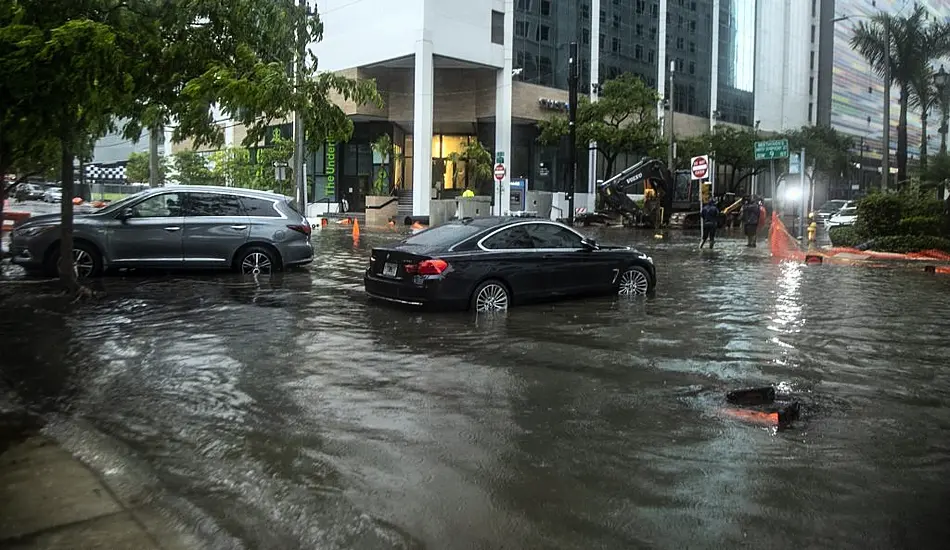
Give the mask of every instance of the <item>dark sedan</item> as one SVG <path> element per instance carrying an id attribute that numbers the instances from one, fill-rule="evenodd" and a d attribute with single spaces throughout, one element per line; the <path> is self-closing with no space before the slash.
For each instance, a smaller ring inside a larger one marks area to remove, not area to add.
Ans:
<path id="1" fill-rule="evenodd" d="M 645 254 L 626 246 L 601 246 L 563 224 L 541 219 L 509 218 L 476 218 L 451 222 L 422 231 L 390 246 L 374 248 L 364 278 L 365 290 L 373 298 L 409 305 L 482 311 L 507 309 L 509 305 L 547 299 L 583 295 L 618 293 L 624 295 L 649 293 L 656 285 L 656 272 L 652 259 Z"/>

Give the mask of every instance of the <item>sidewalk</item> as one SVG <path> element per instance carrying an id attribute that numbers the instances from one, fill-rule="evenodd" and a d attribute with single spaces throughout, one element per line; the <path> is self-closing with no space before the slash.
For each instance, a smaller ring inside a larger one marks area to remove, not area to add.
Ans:
<path id="1" fill-rule="evenodd" d="M 52 440 L 42 436 L 35 436 L 13 445 L 0 455 L 0 548 L 15 550 L 62 549 L 129 549 L 146 550 L 159 549 L 172 550 L 201 547 L 197 542 L 176 531 L 169 520 L 149 505 L 136 503 L 134 499 L 122 498 L 102 482 L 95 473 Z"/>

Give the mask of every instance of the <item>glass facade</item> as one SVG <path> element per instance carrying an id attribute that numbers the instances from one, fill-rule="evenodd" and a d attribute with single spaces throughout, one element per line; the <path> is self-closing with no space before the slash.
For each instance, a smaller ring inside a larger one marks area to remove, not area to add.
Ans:
<path id="1" fill-rule="evenodd" d="M 849 15 L 852 19 L 834 23 L 834 57 L 832 78 L 833 86 L 830 117 L 832 127 L 851 135 L 865 144 L 864 157 L 878 161 L 882 160 L 883 144 L 883 111 L 884 91 L 883 80 L 871 68 L 859 52 L 853 50 L 850 44 L 854 28 L 859 22 L 880 11 L 896 14 L 908 11 L 903 0 L 877 0 L 873 3 L 869 0 L 837 0 L 835 8 L 838 15 Z M 919 158 L 922 132 L 920 114 L 912 108 L 908 114 L 908 156 Z M 891 150 L 896 151 L 899 104 L 899 92 L 897 87 L 892 85 L 891 112 Z M 927 0 L 918 2 L 942 21 L 950 17 L 950 6 L 943 0 Z M 931 155 L 939 146 L 939 114 L 933 113 L 928 121 L 928 140 Z"/>
<path id="2" fill-rule="evenodd" d="M 599 73 L 601 82 L 625 73 L 633 73 L 656 89 L 659 70 L 660 4 L 658 0 L 601 0 L 599 13 L 593 14 L 591 0 L 516 0 L 514 43 L 515 67 L 523 69 L 516 80 L 564 89 L 568 87 L 568 44 L 575 39 L 579 45 L 580 67 L 579 93 L 590 92 L 590 54 L 592 46 L 600 49 Z M 674 92 L 674 110 L 678 112 L 705 118 L 710 116 L 710 89 L 712 78 L 713 2 L 709 0 L 668 0 L 666 27 L 666 64 L 675 63 Z M 748 125 L 754 125 L 753 101 L 756 0 L 720 0 L 718 78 L 719 120 Z M 599 17 L 600 35 L 592 36 L 592 20 Z"/>

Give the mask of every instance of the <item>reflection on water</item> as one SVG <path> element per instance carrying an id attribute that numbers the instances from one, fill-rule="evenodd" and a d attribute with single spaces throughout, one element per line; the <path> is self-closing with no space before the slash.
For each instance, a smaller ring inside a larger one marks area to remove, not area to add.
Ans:
<path id="1" fill-rule="evenodd" d="M 716 251 L 699 251 L 694 235 L 663 240 L 613 229 L 594 236 L 601 242 L 637 240 L 657 261 L 660 285 L 654 298 L 604 298 L 518 308 L 496 315 L 430 314 L 371 303 L 362 294 L 361 274 L 370 248 L 388 236 L 365 233 L 356 247 L 347 233 L 330 229 L 316 236 L 319 254 L 312 269 L 259 281 L 235 277 L 181 276 L 110 278 L 102 281 L 108 297 L 63 312 L 15 284 L 0 283 L 0 297 L 22 320 L 0 319 L 8 359 L 2 370 L 41 411 L 59 411 L 88 421 L 123 444 L 129 458 L 145 465 L 166 489 L 195 506 L 193 527 L 215 538 L 221 548 L 681 548 L 754 544 L 781 547 L 935 547 L 950 531 L 945 521 L 950 423 L 947 333 L 950 281 L 916 272 L 774 263 L 765 249 L 751 250 L 725 238 Z M 779 384 L 807 404 L 803 421 L 778 434 L 725 420 L 716 413 L 726 388 L 762 383 Z"/>

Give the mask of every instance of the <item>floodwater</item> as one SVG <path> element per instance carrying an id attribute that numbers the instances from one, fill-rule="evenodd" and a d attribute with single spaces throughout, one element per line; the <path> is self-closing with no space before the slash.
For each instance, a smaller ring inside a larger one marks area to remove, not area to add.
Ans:
<path id="1" fill-rule="evenodd" d="M 164 492 L 180 527 L 201 534 L 213 548 L 309 549 L 314 548 L 552 549 L 597 548 L 943 548 L 950 533 L 950 316 L 950 278 L 908 270 L 781 263 L 770 260 L 766 246 L 751 250 L 722 236 L 715 252 L 697 250 L 694 236 L 675 235 L 665 240 L 617 229 L 598 232 L 598 241 L 633 242 L 656 258 L 660 282 L 655 297 L 614 297 L 517 308 L 503 315 L 427 314 L 367 302 L 360 278 L 371 246 L 387 235 L 366 235 L 355 249 L 349 234 L 334 229 L 315 236 L 320 258 L 311 269 L 256 283 L 229 276 L 165 275 L 108 278 L 100 282 L 107 295 L 94 302 L 60 307 L 41 283 L 0 282 L 2 373 L 29 405 L 47 418 L 84 423 L 115 442 L 125 464 L 134 465 Z M 777 384 L 805 404 L 803 418 L 779 433 L 718 415 L 728 389 L 760 384 Z M 90 437 L 83 452 L 98 453 Z"/>

